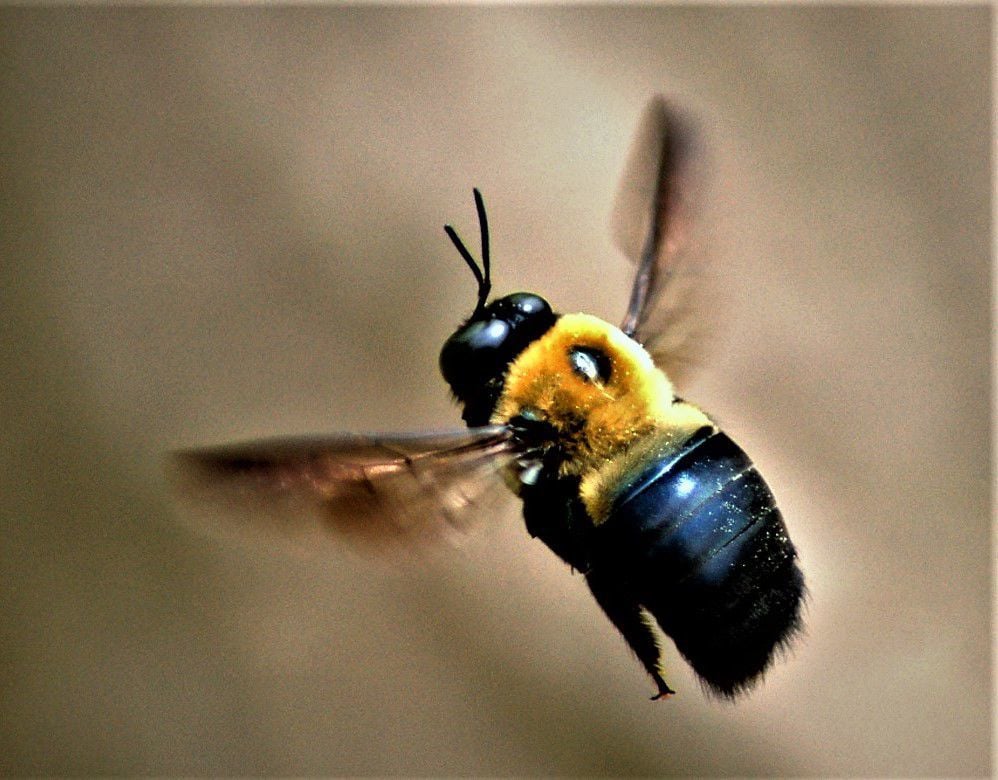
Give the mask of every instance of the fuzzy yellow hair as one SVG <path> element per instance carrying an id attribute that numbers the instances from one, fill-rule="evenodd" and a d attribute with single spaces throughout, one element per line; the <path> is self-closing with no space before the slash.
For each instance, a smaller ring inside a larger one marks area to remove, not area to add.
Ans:
<path id="1" fill-rule="evenodd" d="M 581 496 L 595 522 L 604 520 L 618 485 L 652 449 L 662 451 L 674 449 L 700 426 L 711 423 L 704 414 L 690 404 L 674 403 L 673 386 L 642 347 L 614 326 L 589 314 L 563 314 L 546 334 L 526 348 L 510 367 L 503 390 L 491 422 L 502 424 L 528 409 L 556 427 L 568 459 L 562 466 L 562 476 L 577 475 L 582 478 Z M 589 381 L 572 370 L 570 352 L 581 347 L 600 351 L 609 359 L 610 373 L 606 383 Z"/>

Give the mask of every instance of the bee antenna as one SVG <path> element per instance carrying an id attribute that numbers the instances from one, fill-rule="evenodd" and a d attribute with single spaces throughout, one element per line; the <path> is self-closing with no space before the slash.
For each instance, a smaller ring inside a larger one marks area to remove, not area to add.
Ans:
<path id="1" fill-rule="evenodd" d="M 484 298 L 482 289 L 479 293 L 480 297 L 480 302 L 484 305 L 484 299 L 489 293 L 491 289 L 490 258 L 490 244 L 489 237 L 488 222 L 482 195 L 478 189 L 474 187 L 473 192 L 480 225 L 480 235 L 482 255 L 482 264 L 484 275 Z"/>
<path id="2" fill-rule="evenodd" d="M 480 226 L 482 253 L 482 264 L 481 269 L 452 226 L 446 224 L 444 230 L 472 272 L 478 284 L 478 301 L 472 317 L 478 314 L 484 307 L 491 289 L 489 236 L 487 218 L 481 193 L 477 188 L 473 190 Z"/>

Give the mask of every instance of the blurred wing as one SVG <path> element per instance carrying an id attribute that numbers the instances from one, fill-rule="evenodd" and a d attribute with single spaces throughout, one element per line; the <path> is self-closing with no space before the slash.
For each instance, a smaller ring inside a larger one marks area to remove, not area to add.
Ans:
<path id="1" fill-rule="evenodd" d="M 338 435 L 327 437 L 277 439 L 174 453 L 174 463 L 182 492 L 187 500 L 259 524 L 309 546 L 333 535 L 374 546 L 404 545 L 437 539 L 464 528 L 476 512 L 480 512 L 499 491 L 507 492 L 500 471 L 516 455 L 507 427 L 495 426 L 454 432 L 384 436 Z"/>
<path id="2" fill-rule="evenodd" d="M 615 245 L 637 266 L 629 307 L 621 329 L 644 345 L 673 382 L 681 385 L 703 358 L 704 345 L 710 333 L 717 290 L 716 271 L 707 261 L 706 240 L 700 215 L 706 181 L 706 162 L 700 146 L 700 133 L 694 120 L 657 95 L 646 107 L 632 145 L 610 221 Z"/>

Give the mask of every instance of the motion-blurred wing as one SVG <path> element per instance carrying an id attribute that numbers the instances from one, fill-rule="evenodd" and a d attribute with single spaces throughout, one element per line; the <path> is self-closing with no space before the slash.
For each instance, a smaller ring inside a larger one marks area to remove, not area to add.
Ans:
<path id="1" fill-rule="evenodd" d="M 507 427 L 496 426 L 442 433 L 387 436 L 339 435 L 324 437 L 277 439 L 175 453 L 174 457 L 181 487 L 187 499 L 210 508 L 214 512 L 264 524 L 268 529 L 310 545 L 334 535 L 376 546 L 404 545 L 438 539 L 461 529 L 500 491 L 506 491 L 500 472 L 515 454 Z"/>
<path id="2" fill-rule="evenodd" d="M 681 385 L 701 359 L 704 343 L 709 334 L 717 289 L 715 269 L 707 263 L 706 237 L 700 215 L 706 181 L 706 167 L 698 128 L 693 119 L 657 95 L 646 107 L 632 145 L 611 218 L 614 243 L 637 267 L 629 307 L 621 329 L 644 345 L 673 382 Z"/>

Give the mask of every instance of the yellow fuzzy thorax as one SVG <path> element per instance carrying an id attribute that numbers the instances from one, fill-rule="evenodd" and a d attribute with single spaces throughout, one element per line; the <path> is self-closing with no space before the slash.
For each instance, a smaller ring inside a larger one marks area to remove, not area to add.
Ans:
<path id="1" fill-rule="evenodd" d="M 547 333 L 527 347 L 510 366 L 502 393 L 491 421 L 501 425 L 527 409 L 558 428 L 559 441 L 569 457 L 561 468 L 562 476 L 582 476 L 581 495 L 595 521 L 604 519 L 613 490 L 635 457 L 643 456 L 646 447 L 660 449 L 677 446 L 699 427 L 710 422 L 697 408 L 682 402 L 674 403 L 672 383 L 655 365 L 645 349 L 613 325 L 588 314 L 563 314 Z M 589 381 L 572 370 L 570 353 L 579 347 L 598 350 L 609 358 L 611 369 L 607 383 Z"/>

